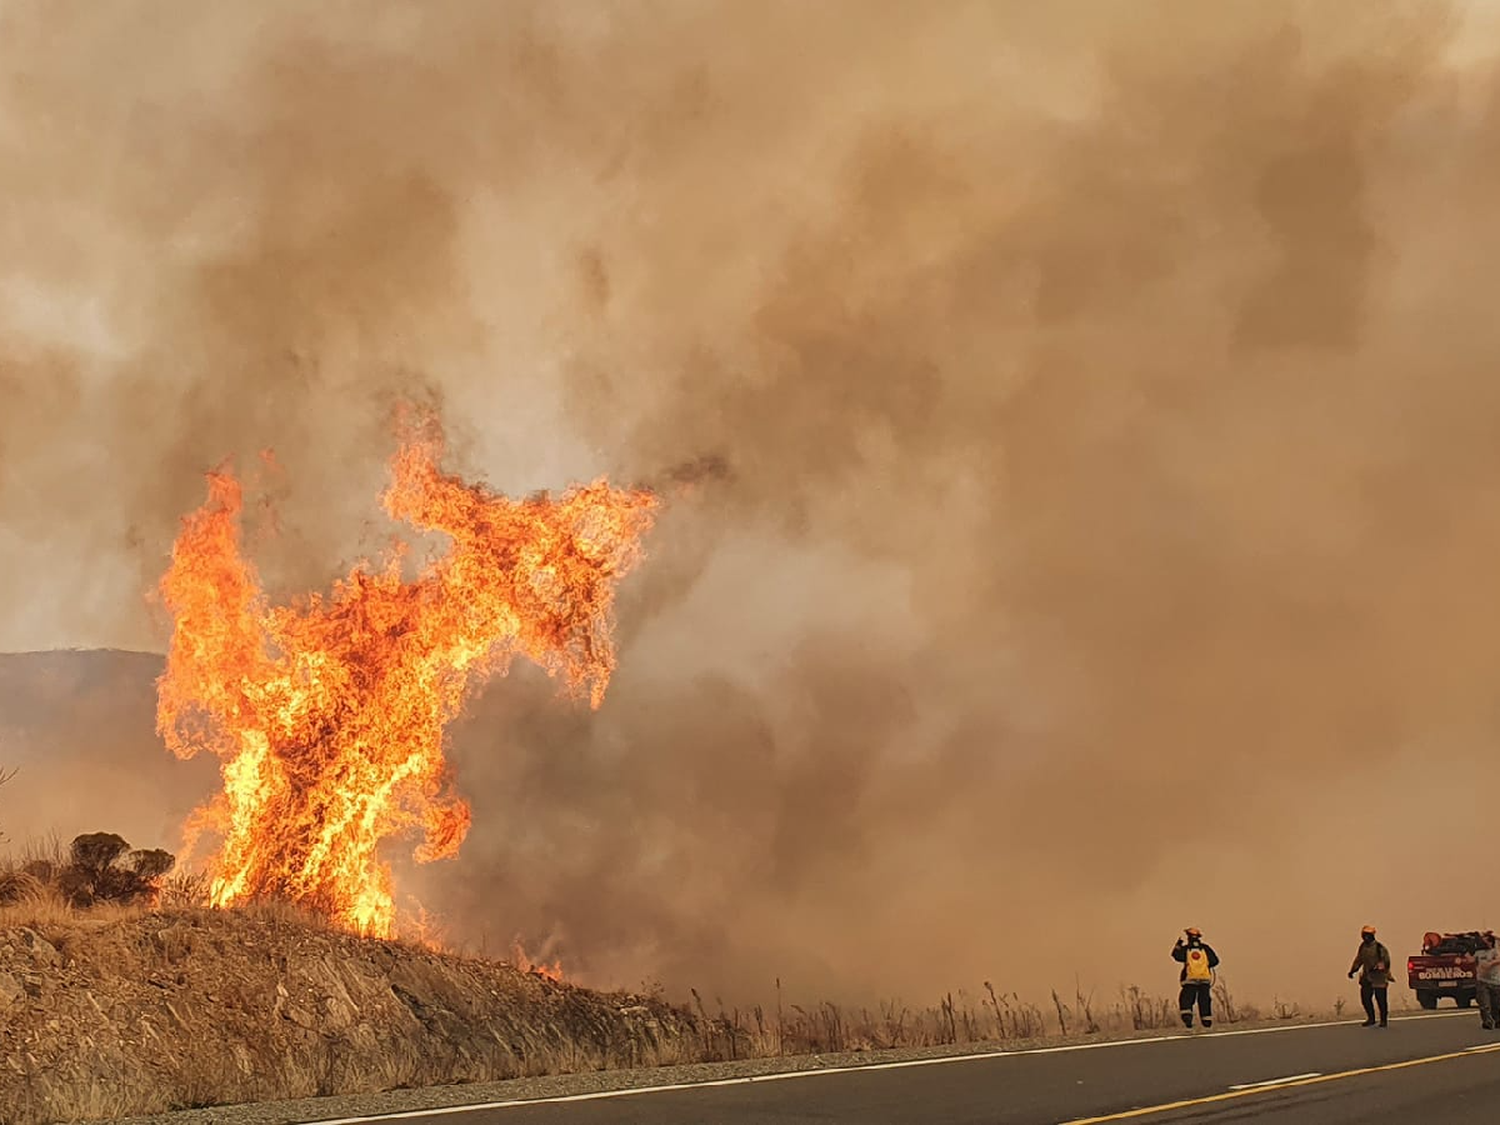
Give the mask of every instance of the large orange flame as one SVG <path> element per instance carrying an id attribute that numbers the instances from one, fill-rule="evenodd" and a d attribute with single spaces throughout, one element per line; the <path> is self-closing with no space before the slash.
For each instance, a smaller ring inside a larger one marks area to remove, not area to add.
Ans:
<path id="1" fill-rule="evenodd" d="M 219 835 L 211 897 L 218 906 L 258 897 L 280 897 L 311 907 L 350 929 L 389 937 L 396 922 L 390 870 L 376 853 L 383 838 L 422 830 L 418 862 L 453 856 L 470 828 L 469 806 L 453 793 L 442 750 L 443 733 L 476 678 L 505 672 L 513 655 L 523 653 L 599 705 L 614 666 L 610 613 L 617 581 L 637 562 L 657 504 L 652 492 L 611 488 L 603 479 L 556 497 L 513 500 L 440 472 L 441 438 L 430 425 L 397 452 L 383 506 L 395 519 L 448 536 L 452 547 L 413 580 L 402 580 L 402 552 L 396 550 L 379 571 L 359 565 L 326 596 L 313 595 L 288 606 L 270 606 L 241 547 L 242 489 L 232 474 L 211 473 L 207 503 L 185 519 L 160 589 L 175 620 L 166 669 L 158 684 L 158 728 L 172 751 L 184 759 L 206 749 L 221 756 L 224 789 L 189 825 Z"/>

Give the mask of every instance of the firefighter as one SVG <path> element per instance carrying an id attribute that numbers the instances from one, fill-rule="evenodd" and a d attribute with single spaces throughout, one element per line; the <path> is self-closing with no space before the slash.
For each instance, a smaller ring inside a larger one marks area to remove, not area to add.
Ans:
<path id="1" fill-rule="evenodd" d="M 1184 930 L 1185 938 L 1179 937 L 1172 951 L 1172 958 L 1183 966 L 1179 976 L 1181 987 L 1179 1002 L 1180 1015 L 1185 1027 L 1190 1029 L 1193 1024 L 1193 1010 L 1196 1003 L 1202 1025 L 1206 1030 L 1212 1027 L 1212 988 L 1215 969 L 1219 963 L 1219 958 L 1213 949 L 1203 942 L 1201 931 L 1194 926 Z"/>
<path id="2" fill-rule="evenodd" d="M 1492 931 L 1485 931 L 1482 935 L 1484 946 L 1475 953 L 1476 992 L 1483 1028 L 1489 1030 L 1500 1030 L 1500 951 L 1497 947 L 1496 936 Z"/>
<path id="3" fill-rule="evenodd" d="M 1388 987 L 1391 979 L 1390 956 L 1385 946 L 1377 940 L 1375 927 L 1366 924 L 1361 930 L 1361 942 L 1347 975 L 1352 980 L 1357 971 L 1360 975 L 1361 1002 L 1367 1017 L 1361 1026 L 1368 1027 L 1376 1026 L 1376 1003 L 1379 1010 L 1379 1027 L 1387 1028 L 1388 1014 Z"/>

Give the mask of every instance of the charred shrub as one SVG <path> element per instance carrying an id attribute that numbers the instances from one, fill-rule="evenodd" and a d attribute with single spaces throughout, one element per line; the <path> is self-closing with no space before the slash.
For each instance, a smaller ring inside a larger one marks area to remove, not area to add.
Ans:
<path id="1" fill-rule="evenodd" d="M 75 907 L 86 907 L 100 902 L 129 903 L 156 898 L 162 880 L 175 866 L 175 856 L 161 849 L 131 850 L 129 843 L 117 834 L 100 832 L 81 835 L 75 838 L 70 848 L 70 862 L 56 874 L 57 889 Z"/>
<path id="2" fill-rule="evenodd" d="M 100 832 L 80 835 L 73 840 L 70 851 L 71 866 L 81 872 L 93 875 L 101 874 L 112 866 L 131 846 L 118 834 Z"/>
<path id="3" fill-rule="evenodd" d="M 127 857 L 128 868 L 140 878 L 154 883 L 169 873 L 175 865 L 175 856 L 163 849 L 133 850 Z"/>

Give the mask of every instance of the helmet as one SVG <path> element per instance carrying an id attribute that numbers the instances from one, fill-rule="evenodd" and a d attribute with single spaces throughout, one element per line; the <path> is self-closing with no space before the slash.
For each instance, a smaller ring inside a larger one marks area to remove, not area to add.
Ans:
<path id="1" fill-rule="evenodd" d="M 1364 925 L 1361 930 L 1361 935 L 1372 935 L 1376 933 L 1376 928 L 1371 925 Z"/>
<path id="2" fill-rule="evenodd" d="M 1188 927 L 1185 931 L 1186 935 L 1193 937 L 1201 937 L 1202 933 L 1201 930 L 1196 927 Z"/>

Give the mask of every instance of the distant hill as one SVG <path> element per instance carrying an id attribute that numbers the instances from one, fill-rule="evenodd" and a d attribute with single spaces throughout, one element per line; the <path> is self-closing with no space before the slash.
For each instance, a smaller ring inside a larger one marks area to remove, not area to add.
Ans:
<path id="1" fill-rule="evenodd" d="M 60 650 L 0 654 L 0 767 L 19 771 L 0 791 L 0 828 L 12 848 L 30 839 L 55 834 L 66 840 L 81 832 L 103 830 L 118 832 L 137 847 L 176 846 L 183 817 L 217 787 L 217 763 L 212 760 L 178 761 L 164 747 L 154 730 L 155 682 L 165 659 L 159 654 L 114 650 Z"/>

